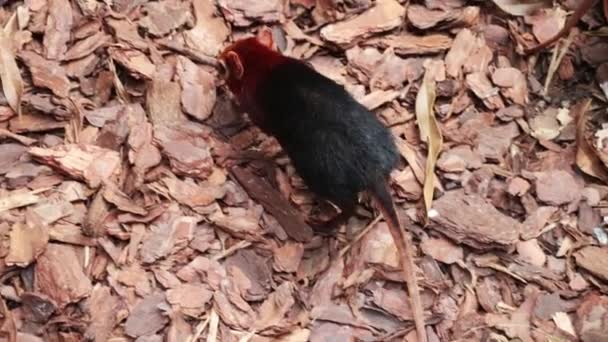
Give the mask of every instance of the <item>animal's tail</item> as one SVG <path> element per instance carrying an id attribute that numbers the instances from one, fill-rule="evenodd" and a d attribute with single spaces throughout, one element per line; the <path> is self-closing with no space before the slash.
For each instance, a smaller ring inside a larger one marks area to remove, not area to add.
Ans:
<path id="1" fill-rule="evenodd" d="M 382 213 L 388 225 L 397 249 L 401 266 L 407 285 L 410 298 L 410 304 L 412 311 L 419 342 L 427 342 L 424 315 L 419 289 L 415 272 L 415 266 L 413 258 L 413 249 L 409 238 L 401 225 L 386 180 L 376 182 L 373 188 L 373 196 L 377 202 L 377 206 Z"/>

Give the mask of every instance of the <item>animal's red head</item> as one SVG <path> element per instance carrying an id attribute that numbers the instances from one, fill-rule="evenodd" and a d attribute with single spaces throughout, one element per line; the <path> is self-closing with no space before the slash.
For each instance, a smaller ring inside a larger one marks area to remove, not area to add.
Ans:
<path id="1" fill-rule="evenodd" d="M 224 70 L 224 77 L 229 88 L 235 95 L 240 96 L 245 91 L 252 91 L 248 88 L 254 87 L 259 80 L 267 75 L 270 70 L 284 58 L 280 53 L 273 49 L 273 42 L 272 33 L 267 30 L 261 30 L 256 37 L 246 38 L 235 42 L 229 46 L 220 54 L 219 59 L 220 63 Z"/>

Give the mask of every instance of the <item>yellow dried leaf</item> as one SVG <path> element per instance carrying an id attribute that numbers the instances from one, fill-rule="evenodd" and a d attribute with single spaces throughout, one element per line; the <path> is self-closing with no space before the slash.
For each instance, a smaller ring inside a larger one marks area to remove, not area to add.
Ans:
<path id="1" fill-rule="evenodd" d="M 23 82 L 15 58 L 12 41 L 10 37 L 4 30 L 0 30 L 0 77 L 2 84 L 2 88 L 6 98 L 11 108 L 21 117 L 21 98 L 23 91 Z"/>
<path id="2" fill-rule="evenodd" d="M 553 2 L 549 0 L 492 0 L 496 5 L 504 11 L 512 15 L 517 16 L 523 16 L 532 14 L 538 10 L 544 8 L 550 8 Z"/>
<path id="3" fill-rule="evenodd" d="M 553 320 L 557 327 L 561 330 L 568 333 L 569 334 L 576 337 L 577 336 L 571 319 L 570 318 L 567 313 L 563 312 L 556 312 L 552 317 Z"/>
<path id="4" fill-rule="evenodd" d="M 428 222 L 428 213 L 432 204 L 436 178 L 434 173 L 436 162 L 442 147 L 443 139 L 440 129 L 433 110 L 436 97 L 435 81 L 429 75 L 428 70 L 424 76 L 422 84 L 416 99 L 416 115 L 420 132 L 421 140 L 427 143 L 428 150 L 425 171 L 425 176 L 423 188 L 423 196 L 425 207 L 425 222 Z"/>
<path id="5" fill-rule="evenodd" d="M 573 116 L 577 118 L 576 133 L 576 141 L 577 145 L 576 162 L 577 166 L 584 172 L 605 182 L 608 182 L 608 172 L 603 164 L 585 138 L 585 129 L 587 121 L 587 113 L 591 103 L 591 99 L 586 99 L 581 102 L 576 104 L 572 109 Z"/>

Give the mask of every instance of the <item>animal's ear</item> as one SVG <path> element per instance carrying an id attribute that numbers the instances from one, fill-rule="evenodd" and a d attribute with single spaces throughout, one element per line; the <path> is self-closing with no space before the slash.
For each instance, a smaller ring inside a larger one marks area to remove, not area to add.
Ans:
<path id="1" fill-rule="evenodd" d="M 262 29 L 258 32 L 257 36 L 257 40 L 263 45 L 271 49 L 273 48 L 274 39 L 273 41 L 272 31 L 269 29 Z"/>
<path id="2" fill-rule="evenodd" d="M 238 54 L 234 51 L 230 51 L 225 54 L 224 58 L 226 66 L 227 71 L 229 76 L 233 77 L 237 79 L 242 79 L 244 72 L 244 68 L 240 58 Z"/>

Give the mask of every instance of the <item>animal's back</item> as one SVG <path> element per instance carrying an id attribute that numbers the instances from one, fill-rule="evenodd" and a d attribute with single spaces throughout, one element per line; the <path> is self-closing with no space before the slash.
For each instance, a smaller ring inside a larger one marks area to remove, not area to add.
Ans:
<path id="1" fill-rule="evenodd" d="M 299 61 L 290 59 L 287 63 L 277 66 L 257 90 L 257 97 L 270 125 L 270 133 L 275 136 L 292 161 L 298 173 L 312 190 L 341 206 L 351 205 L 356 199 L 356 194 L 371 187 L 386 178 L 397 162 L 398 156 L 392 135 L 388 129 L 371 113 L 356 101 L 340 86 Z"/>

